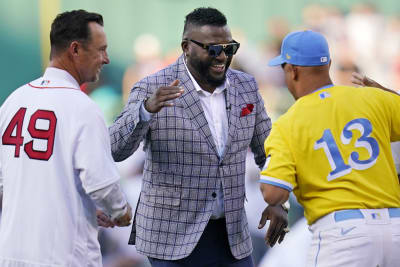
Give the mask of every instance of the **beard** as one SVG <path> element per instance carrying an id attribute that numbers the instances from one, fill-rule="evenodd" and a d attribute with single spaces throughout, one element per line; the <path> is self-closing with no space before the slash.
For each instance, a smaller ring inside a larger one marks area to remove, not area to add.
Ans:
<path id="1" fill-rule="evenodd" d="M 214 58 L 210 58 L 209 60 L 201 60 L 197 57 L 191 57 L 193 58 L 189 61 L 192 66 L 198 73 L 204 82 L 208 83 L 210 86 L 214 87 L 218 87 L 222 85 L 225 81 L 226 77 L 226 73 L 231 61 L 232 60 L 228 58 L 228 59 L 225 65 L 225 70 L 222 76 L 217 77 L 211 74 L 210 69 L 211 65 L 213 64 Z"/>

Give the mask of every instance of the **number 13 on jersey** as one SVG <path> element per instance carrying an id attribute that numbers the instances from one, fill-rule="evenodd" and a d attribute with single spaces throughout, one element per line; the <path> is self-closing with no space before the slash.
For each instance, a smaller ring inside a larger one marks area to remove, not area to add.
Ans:
<path id="1" fill-rule="evenodd" d="M 38 139 L 47 140 L 47 147 L 45 151 L 39 150 L 35 150 L 33 146 L 34 140 L 27 142 L 24 146 L 24 150 L 27 155 L 32 159 L 45 160 L 49 160 L 53 153 L 54 142 L 57 119 L 53 111 L 43 110 L 37 110 L 31 115 L 28 126 L 28 131 L 30 135 L 33 139 Z M 20 148 L 24 142 L 24 138 L 22 135 L 23 124 L 26 112 L 26 108 L 20 108 L 15 114 L 9 123 L 6 129 L 3 134 L 2 139 L 2 145 L 11 145 L 15 146 L 14 158 L 20 157 Z M 36 123 L 39 119 L 43 120 L 47 120 L 49 123 L 48 129 L 40 129 L 36 128 Z M 13 134 L 15 128 L 15 136 Z"/>
<path id="2" fill-rule="evenodd" d="M 346 124 L 341 134 L 341 142 L 345 145 L 349 144 L 353 135 L 352 130 L 357 130 L 361 133 L 361 137 L 358 138 L 355 143 L 355 147 L 365 148 L 369 154 L 369 158 L 365 160 L 359 160 L 359 153 L 353 151 L 348 160 L 348 164 L 345 163 L 335 140 L 330 129 L 325 129 L 323 135 L 314 145 L 314 150 L 323 149 L 328 160 L 332 170 L 327 177 L 328 181 L 338 178 L 349 173 L 354 169 L 359 170 L 364 170 L 370 168 L 376 163 L 380 149 L 378 143 L 374 138 L 370 136 L 373 130 L 372 125 L 369 120 L 362 118 L 352 120 Z"/>

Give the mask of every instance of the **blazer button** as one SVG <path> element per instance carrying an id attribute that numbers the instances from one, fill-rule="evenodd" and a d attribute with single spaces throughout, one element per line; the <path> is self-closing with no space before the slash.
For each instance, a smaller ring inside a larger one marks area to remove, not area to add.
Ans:
<path id="1" fill-rule="evenodd" d="M 217 195 L 214 191 L 212 194 L 213 199 L 214 197 L 215 199 Z"/>

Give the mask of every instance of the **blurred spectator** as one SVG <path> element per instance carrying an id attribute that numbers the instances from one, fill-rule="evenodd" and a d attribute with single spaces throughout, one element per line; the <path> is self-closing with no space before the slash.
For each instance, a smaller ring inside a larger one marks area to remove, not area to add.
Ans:
<path id="1" fill-rule="evenodd" d="M 400 43 L 400 16 L 388 18 L 387 26 L 384 29 L 384 35 L 382 39 L 379 43 L 380 47 L 381 57 L 380 61 L 382 62 L 384 71 L 388 73 L 386 81 L 387 81 L 391 84 L 393 89 L 400 89 L 400 55 L 399 51 Z"/>
<path id="2" fill-rule="evenodd" d="M 234 69 L 250 73 L 256 77 L 262 77 L 264 73 L 262 69 L 265 69 L 265 63 L 264 59 L 260 57 L 260 52 L 254 44 L 250 42 L 245 33 L 239 28 L 233 28 L 232 31 L 232 35 L 235 41 L 240 42 L 240 48 L 235 56 L 232 61 L 231 66 Z"/>
<path id="3" fill-rule="evenodd" d="M 333 82 L 336 84 L 341 85 L 354 86 L 351 81 L 352 73 L 354 72 L 358 72 L 360 71 L 358 67 L 350 60 L 342 60 L 344 61 L 340 61 L 331 68 L 331 73 L 335 75 L 334 76 L 335 78 Z"/>
<path id="4" fill-rule="evenodd" d="M 116 116 L 118 115 L 121 110 L 123 105 L 122 106 L 121 96 L 114 88 L 109 85 L 102 85 L 91 92 L 90 97 L 98 104 L 102 111 L 103 111 L 107 126 L 111 125 Z"/>
<path id="5" fill-rule="evenodd" d="M 280 49 L 281 43 L 284 37 L 290 30 L 290 26 L 288 20 L 283 17 L 273 17 L 267 19 L 265 23 L 267 36 L 267 39 L 262 43 L 260 53 L 258 57 L 261 58 L 261 63 L 259 67 L 260 70 L 255 77 L 259 85 L 260 93 L 264 100 L 265 106 L 273 122 L 276 119 L 290 107 L 294 101 L 291 95 L 287 92 L 284 78 L 284 74 L 282 70 L 278 68 L 272 68 L 267 66 L 267 60 L 280 54 Z"/>
<path id="6" fill-rule="evenodd" d="M 263 62 L 261 68 L 262 72 L 262 76 L 258 75 L 256 79 L 260 84 L 260 88 L 271 86 L 279 88 L 282 88 L 286 86 L 285 84 L 283 72 L 280 70 L 275 68 L 271 68 L 267 66 L 267 61 L 272 58 L 280 54 L 280 49 L 282 41 L 284 37 L 290 30 L 289 23 L 286 18 L 280 17 L 269 18 L 266 22 L 266 32 L 268 37 L 266 41 L 262 44 L 262 54 L 258 56 L 261 57 Z"/>
<path id="7" fill-rule="evenodd" d="M 315 3 L 304 7 L 302 11 L 302 16 L 304 25 L 307 29 L 320 32 L 323 32 L 324 26 L 327 20 L 328 14 L 327 10 L 323 5 Z"/>
<path id="8" fill-rule="evenodd" d="M 384 72 L 380 64 L 376 64 L 376 61 L 380 59 L 379 40 L 383 37 L 384 21 L 383 17 L 371 3 L 359 3 L 354 6 L 346 19 L 346 26 L 345 30 L 348 38 L 348 43 L 356 57 L 358 62 L 362 68 L 362 72 L 368 73 L 375 78 L 385 80 Z"/>

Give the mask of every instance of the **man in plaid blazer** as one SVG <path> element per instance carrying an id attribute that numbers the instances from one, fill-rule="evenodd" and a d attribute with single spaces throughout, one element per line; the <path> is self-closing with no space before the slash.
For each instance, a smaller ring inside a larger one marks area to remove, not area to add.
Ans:
<path id="1" fill-rule="evenodd" d="M 116 161 L 121 161 L 133 154 L 143 140 L 146 156 L 141 193 L 136 212 L 129 244 L 135 244 L 138 251 L 148 256 L 153 266 L 253 266 L 251 257 L 252 247 L 244 206 L 245 196 L 245 160 L 248 147 L 254 152 L 256 162 L 261 169 L 266 161 L 263 144 L 271 129 L 270 119 L 267 115 L 254 78 L 247 74 L 227 68 L 240 45 L 233 40 L 224 15 L 214 8 L 198 8 L 186 16 L 182 45 L 183 53 L 175 63 L 135 84 L 131 92 L 127 105 L 110 129 L 113 156 Z M 287 226 L 287 217 L 282 208 L 270 206 L 264 211 L 261 225 L 269 218 L 274 226 L 269 231 L 271 245 L 284 236 L 283 228 Z"/>

